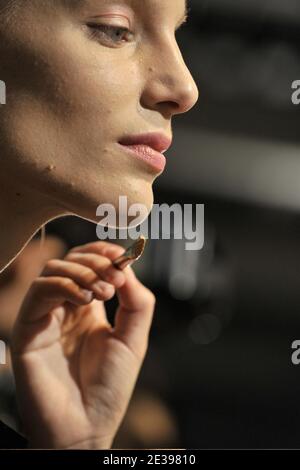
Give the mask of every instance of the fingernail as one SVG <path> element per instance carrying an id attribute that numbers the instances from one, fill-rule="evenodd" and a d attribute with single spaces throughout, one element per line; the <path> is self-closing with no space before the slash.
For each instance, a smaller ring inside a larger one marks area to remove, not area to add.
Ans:
<path id="1" fill-rule="evenodd" d="M 109 288 L 109 285 L 105 282 L 100 280 L 100 281 L 95 282 L 92 287 L 93 287 L 93 289 L 97 291 L 97 292 L 101 294 Z"/>
<path id="2" fill-rule="evenodd" d="M 114 271 L 108 270 L 110 271 L 105 272 L 105 278 L 107 282 L 113 282 L 115 280 L 116 276 L 116 275 L 115 271 Z"/>
<path id="3" fill-rule="evenodd" d="M 109 283 L 119 282 L 123 279 L 124 273 L 121 272 L 123 271 L 117 268 L 108 268 L 110 269 L 106 271 L 105 276 L 105 280 Z"/>
<path id="4" fill-rule="evenodd" d="M 90 291 L 85 289 L 81 289 L 81 292 L 87 302 L 91 302 L 93 298 L 93 292 Z"/>

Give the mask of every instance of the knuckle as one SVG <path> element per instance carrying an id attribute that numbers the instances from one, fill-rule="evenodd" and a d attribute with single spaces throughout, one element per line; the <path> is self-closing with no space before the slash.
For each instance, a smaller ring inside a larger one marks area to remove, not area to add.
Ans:
<path id="1" fill-rule="evenodd" d="M 50 272 L 54 270 L 56 268 L 59 261 L 60 260 L 54 259 L 50 259 L 52 260 L 48 260 L 45 265 L 44 269 L 46 272 Z"/>
<path id="2" fill-rule="evenodd" d="M 63 277 L 65 278 L 60 278 L 58 281 L 58 283 L 61 287 L 65 289 L 69 289 L 73 287 L 74 286 L 74 282 L 69 278 L 67 278 Z"/>
<path id="3" fill-rule="evenodd" d="M 94 246 L 100 249 L 110 248 L 114 248 L 116 245 L 116 244 L 109 242 L 101 240 L 95 242 Z"/>
<path id="4" fill-rule="evenodd" d="M 64 259 L 67 260 L 71 261 L 72 260 L 77 257 L 78 253 L 78 251 L 76 252 L 71 250 L 71 251 L 68 252 Z"/>
<path id="5" fill-rule="evenodd" d="M 113 297 L 115 293 L 115 287 L 112 285 L 108 283 L 101 281 L 96 283 L 92 286 L 92 287 L 97 295 L 101 300 L 107 300 Z"/>
<path id="6" fill-rule="evenodd" d="M 93 270 L 87 267 L 85 267 L 81 266 L 80 275 L 80 276 L 83 281 L 92 282 L 94 279 L 96 274 L 95 273 Z"/>
<path id="7" fill-rule="evenodd" d="M 76 246 L 68 250 L 68 253 L 76 253 L 82 250 L 83 246 L 81 244 L 80 246 Z"/>
<path id="8" fill-rule="evenodd" d="M 37 294 L 40 289 L 40 288 L 44 286 L 45 282 L 45 278 L 41 276 L 40 276 L 36 278 L 31 285 L 30 289 L 31 293 Z"/>
<path id="9" fill-rule="evenodd" d="M 51 287 L 52 283 L 51 280 L 53 279 L 51 278 L 40 276 L 35 279 L 31 285 L 29 290 L 27 293 L 27 297 L 32 299 L 33 297 L 37 300 L 42 300 L 44 297 L 47 291 L 49 284 Z"/>
<path id="10" fill-rule="evenodd" d="M 102 255 L 95 255 L 94 260 L 94 262 L 95 270 L 101 273 L 105 273 L 108 268 L 110 264 L 109 259 Z"/>
<path id="11" fill-rule="evenodd" d="M 145 298 L 149 304 L 150 304 L 154 306 L 156 303 L 156 297 L 154 293 L 149 289 L 145 287 Z"/>
<path id="12" fill-rule="evenodd" d="M 94 241 L 96 242 L 89 243 L 80 247 L 86 252 L 95 253 L 95 252 L 99 253 L 107 246 L 107 242 L 103 241 Z"/>
<path id="13" fill-rule="evenodd" d="M 103 248 L 107 246 L 108 246 L 108 242 L 101 240 L 103 241 L 99 240 L 101 241 L 96 241 L 94 244 L 94 246 L 101 248 Z"/>

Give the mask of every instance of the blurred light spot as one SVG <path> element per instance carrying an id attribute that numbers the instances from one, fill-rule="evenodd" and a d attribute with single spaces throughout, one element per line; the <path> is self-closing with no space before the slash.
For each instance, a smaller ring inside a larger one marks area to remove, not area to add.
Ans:
<path id="1" fill-rule="evenodd" d="M 169 289 L 171 294 L 175 299 L 180 300 L 186 300 L 191 299 L 194 295 L 197 289 L 197 279 L 192 275 L 188 273 L 183 273 L 181 274 L 176 274 L 171 276 L 169 280 Z"/>

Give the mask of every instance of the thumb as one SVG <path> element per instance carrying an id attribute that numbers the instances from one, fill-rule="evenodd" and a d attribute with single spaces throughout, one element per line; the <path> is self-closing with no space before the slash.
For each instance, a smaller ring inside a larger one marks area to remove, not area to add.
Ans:
<path id="1" fill-rule="evenodd" d="M 148 340 L 155 307 L 156 299 L 153 293 L 138 280 L 132 268 L 129 265 L 124 271 L 126 274 L 126 280 L 122 287 L 116 289 L 119 302 L 119 306 L 116 313 L 114 332 L 115 336 L 128 346 L 135 355 L 141 359 L 143 359 L 147 350 L 148 344 Z"/>

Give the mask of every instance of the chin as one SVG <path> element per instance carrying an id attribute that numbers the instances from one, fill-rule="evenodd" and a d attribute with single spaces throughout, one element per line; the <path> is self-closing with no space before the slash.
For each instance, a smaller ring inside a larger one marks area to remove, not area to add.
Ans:
<path id="1" fill-rule="evenodd" d="M 115 215 L 115 223 L 110 224 L 110 228 L 126 228 L 130 222 L 132 227 L 140 225 L 149 215 L 153 207 L 154 199 L 152 185 L 144 180 L 135 184 L 125 185 L 118 185 L 118 188 L 112 187 L 106 191 L 105 197 L 103 191 L 99 191 L 99 186 L 93 191 L 85 189 L 83 192 L 72 191 L 73 195 L 70 195 L 70 204 L 65 208 L 73 214 L 92 222 L 98 224 L 103 216 L 105 218 L 105 213 L 101 216 L 99 210 L 105 211 L 108 207 Z M 139 212 L 137 205 L 140 205 L 142 212 Z M 136 223 L 133 222 L 139 217 L 139 221 Z"/>

